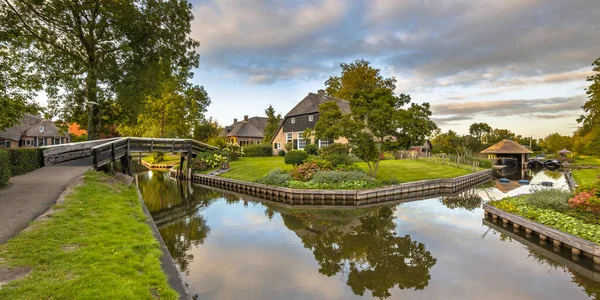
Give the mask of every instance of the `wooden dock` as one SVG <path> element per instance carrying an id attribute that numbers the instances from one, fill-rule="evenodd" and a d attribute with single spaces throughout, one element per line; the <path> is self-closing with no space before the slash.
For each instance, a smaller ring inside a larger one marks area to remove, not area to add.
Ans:
<path id="1" fill-rule="evenodd" d="M 592 242 L 572 235 L 525 218 L 504 211 L 485 203 L 483 206 L 484 213 L 484 217 L 490 217 L 494 220 L 502 220 L 503 224 L 511 224 L 515 230 L 520 230 L 522 227 L 528 235 L 534 234 L 538 235 L 540 240 L 545 241 L 550 239 L 556 247 L 566 247 L 570 249 L 574 257 L 584 256 L 592 260 L 595 265 L 600 265 L 600 246 Z"/>

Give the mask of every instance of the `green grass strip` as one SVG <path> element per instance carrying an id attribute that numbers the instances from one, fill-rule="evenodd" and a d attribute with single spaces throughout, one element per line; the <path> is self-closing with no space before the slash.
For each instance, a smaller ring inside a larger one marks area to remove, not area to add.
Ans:
<path id="1" fill-rule="evenodd" d="M 0 245 L 0 268 L 28 268 L 32 271 L 25 277 L 11 282 L 0 289 L 0 299 L 177 299 L 179 295 L 168 285 L 166 276 L 162 271 L 159 260 L 161 251 L 148 225 L 134 186 L 127 187 L 105 174 L 96 172 L 87 172 L 83 182 L 62 204 L 55 206 L 56 210 L 48 220 L 33 222 L 30 227 L 4 245 Z"/>

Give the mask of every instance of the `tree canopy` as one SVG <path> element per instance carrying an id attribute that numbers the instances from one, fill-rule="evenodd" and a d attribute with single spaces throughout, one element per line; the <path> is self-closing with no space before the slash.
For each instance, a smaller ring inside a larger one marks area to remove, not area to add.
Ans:
<path id="1" fill-rule="evenodd" d="M 276 112 L 272 105 L 268 105 L 270 106 L 266 110 L 265 108 L 265 113 L 267 117 L 267 122 L 266 126 L 264 130 L 264 137 L 263 141 L 269 144 L 271 140 L 276 133 L 277 130 L 282 120 L 282 118 L 281 114 L 276 114 Z"/>
<path id="2" fill-rule="evenodd" d="M 67 121 L 75 121 L 83 125 L 87 124 L 87 102 L 99 103 L 92 108 L 92 123 L 90 135 L 97 138 L 103 123 L 114 123 L 116 119 L 131 125 L 137 121 L 137 113 L 142 109 L 148 96 L 159 97 L 161 82 L 170 81 L 183 85 L 191 75 L 190 69 L 198 65 L 198 54 L 193 50 L 199 43 L 189 38 L 192 16 L 190 4 L 185 0 L 162 1 L 158 0 L 139 1 L 135 0 L 115 1 L 90 0 L 86 1 L 59 1 L 2 0 L 0 19 L 7 33 L 0 37 L 12 52 L 23 53 L 24 64 L 39 76 L 49 100 L 50 111 Z"/>

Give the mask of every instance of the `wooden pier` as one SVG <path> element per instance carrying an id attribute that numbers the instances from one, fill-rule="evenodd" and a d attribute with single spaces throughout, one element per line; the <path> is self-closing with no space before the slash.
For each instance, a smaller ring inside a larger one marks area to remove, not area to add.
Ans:
<path id="1" fill-rule="evenodd" d="M 490 217 L 497 222 L 501 219 L 504 225 L 512 224 L 515 230 L 521 230 L 522 227 L 528 235 L 534 234 L 538 235 L 541 241 L 551 240 L 555 247 L 566 247 L 570 249 L 575 259 L 584 256 L 590 258 L 594 263 L 596 268 L 600 268 L 600 246 L 592 242 L 572 235 L 525 218 L 520 216 L 515 215 L 494 207 L 488 204 L 483 204 L 484 217 Z"/>

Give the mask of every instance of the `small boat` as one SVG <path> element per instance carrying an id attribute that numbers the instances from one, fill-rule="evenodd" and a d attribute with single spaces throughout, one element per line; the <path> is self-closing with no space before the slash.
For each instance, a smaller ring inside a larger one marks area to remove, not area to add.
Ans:
<path id="1" fill-rule="evenodd" d="M 500 178 L 499 181 L 501 183 L 510 183 L 510 180 L 506 178 Z"/>
<path id="2" fill-rule="evenodd" d="M 545 181 L 541 182 L 541 185 L 547 187 L 551 187 L 553 186 L 553 182 Z"/>
<path id="3" fill-rule="evenodd" d="M 560 161 L 556 160 L 548 160 L 544 162 L 544 166 L 547 168 L 558 168 L 562 167 L 562 163 Z"/>
<path id="4" fill-rule="evenodd" d="M 518 183 L 521 184 L 526 185 L 530 183 L 529 180 L 527 180 L 521 179 L 523 180 L 518 180 Z"/>
<path id="5" fill-rule="evenodd" d="M 514 158 L 508 157 L 499 157 L 496 161 L 496 165 L 518 165 L 518 160 Z"/>
<path id="6" fill-rule="evenodd" d="M 544 167 L 544 163 L 543 162 L 536 159 L 530 159 L 527 163 L 528 168 L 531 169 L 541 168 Z"/>

